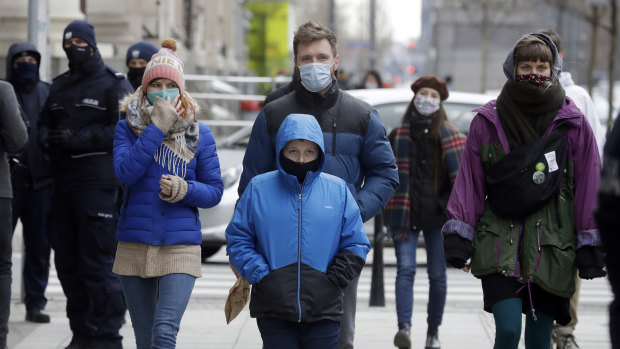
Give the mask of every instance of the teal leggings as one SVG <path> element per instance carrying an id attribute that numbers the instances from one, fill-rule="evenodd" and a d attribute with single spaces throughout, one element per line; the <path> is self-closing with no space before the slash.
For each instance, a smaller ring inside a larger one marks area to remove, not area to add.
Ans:
<path id="1" fill-rule="evenodd" d="M 494 349 L 517 349 L 521 335 L 522 319 L 522 300 L 519 298 L 510 298 L 497 303 L 492 307 L 496 328 L 496 333 Z M 535 321 L 529 312 L 526 316 L 525 341 L 525 347 L 528 349 L 549 349 L 554 319 L 550 316 L 544 313 L 536 312 L 537 321 Z"/>

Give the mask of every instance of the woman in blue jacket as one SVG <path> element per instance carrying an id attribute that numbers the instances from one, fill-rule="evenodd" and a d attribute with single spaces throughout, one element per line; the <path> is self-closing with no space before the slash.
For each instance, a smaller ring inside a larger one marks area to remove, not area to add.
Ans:
<path id="1" fill-rule="evenodd" d="M 359 208 L 343 179 L 321 172 L 325 160 L 322 130 L 312 115 L 291 114 L 284 121 L 277 132 L 276 150 L 278 170 L 254 177 L 238 202 L 233 218 L 226 231 L 227 246 L 230 262 L 249 283 L 253 285 L 250 304 L 250 315 L 256 318 L 265 349 L 276 348 L 337 348 L 343 292 L 348 282 L 359 275 L 364 264 L 370 245 L 364 231 Z"/>
<path id="2" fill-rule="evenodd" d="M 172 39 L 165 39 L 161 50 L 153 56 L 146 68 L 141 87 L 120 104 L 128 117 L 118 122 L 115 130 L 114 149 L 114 167 L 116 175 L 126 187 L 117 236 L 118 247 L 113 271 L 121 276 L 121 283 L 131 318 L 138 349 L 155 348 L 174 348 L 181 319 L 189 300 L 196 278 L 201 277 L 201 227 L 197 207 L 208 208 L 218 204 L 222 196 L 223 186 L 214 139 L 209 127 L 196 121 L 197 106 L 184 89 L 183 64 L 176 54 L 176 42 Z"/>

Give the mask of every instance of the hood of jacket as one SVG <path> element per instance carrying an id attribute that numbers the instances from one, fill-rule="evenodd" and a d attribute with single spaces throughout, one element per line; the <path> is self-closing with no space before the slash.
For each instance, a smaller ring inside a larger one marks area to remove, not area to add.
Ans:
<path id="1" fill-rule="evenodd" d="M 9 49 L 6 60 L 6 72 L 5 76 L 7 81 L 11 81 L 14 79 L 13 74 L 13 70 L 12 66 L 15 55 L 21 52 L 28 51 L 31 55 L 37 59 L 37 66 L 40 66 L 41 57 L 39 52 L 33 44 L 26 42 L 12 44 Z M 39 80 L 39 72 L 37 68 L 36 80 Z"/>
<path id="2" fill-rule="evenodd" d="M 543 41 L 551 50 L 553 57 L 553 64 L 551 78 L 551 82 L 557 81 L 561 72 L 563 68 L 563 61 L 559 54 L 555 45 L 551 39 L 547 35 L 540 33 L 532 33 L 526 35 L 531 35 L 536 37 Z M 506 77 L 510 80 L 514 80 L 515 74 L 515 67 L 514 54 L 516 44 L 524 38 L 522 36 L 513 46 L 508 55 L 503 65 L 503 70 Z"/>
<path id="3" fill-rule="evenodd" d="M 318 145 L 321 151 L 320 158 L 320 164 L 318 172 L 308 172 L 306 181 L 314 180 L 323 169 L 325 161 L 325 153 L 323 133 L 315 117 L 307 114 L 289 114 L 282 123 L 278 131 L 276 138 L 276 160 L 279 171 L 296 182 L 296 178 L 284 171 L 281 165 L 279 155 L 288 142 L 295 139 L 302 139 L 311 141 Z"/>

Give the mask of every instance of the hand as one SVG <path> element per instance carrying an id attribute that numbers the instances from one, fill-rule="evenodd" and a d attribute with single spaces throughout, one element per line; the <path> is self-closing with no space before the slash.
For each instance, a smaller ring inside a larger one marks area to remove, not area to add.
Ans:
<path id="1" fill-rule="evenodd" d="M 240 278 L 240 274 L 239 273 L 236 269 L 237 268 L 234 268 L 232 264 L 229 264 L 231 270 L 232 270 L 238 280 Z"/>
<path id="2" fill-rule="evenodd" d="M 159 182 L 160 186 L 161 193 L 166 196 L 171 196 L 172 194 L 172 180 L 171 180 L 169 175 L 162 175 Z"/>
<path id="3" fill-rule="evenodd" d="M 601 247 L 595 246 L 583 246 L 576 251 L 575 265 L 579 268 L 579 277 L 582 279 L 592 279 L 605 276 L 608 274 L 603 270 L 604 264 L 604 256 Z"/>
<path id="4" fill-rule="evenodd" d="M 69 129 L 53 129 L 49 131 L 47 137 L 46 142 L 50 147 L 59 148 L 63 148 L 67 146 L 70 142 L 73 132 Z"/>
<path id="5" fill-rule="evenodd" d="M 444 250 L 446 262 L 448 265 L 458 269 L 469 270 L 469 268 L 465 269 L 466 262 L 471 256 L 473 252 L 472 242 L 455 234 L 451 234 L 444 237 Z"/>
<path id="6" fill-rule="evenodd" d="M 179 93 L 171 103 L 175 109 L 179 117 L 182 117 L 185 111 L 185 110 L 182 103 L 181 96 Z M 168 95 L 167 100 L 169 102 L 170 102 L 170 98 Z"/>
<path id="7" fill-rule="evenodd" d="M 160 97 L 156 97 L 154 104 L 153 110 L 151 114 L 151 122 L 157 127 L 166 135 L 175 122 L 179 117 L 177 109 L 170 103 L 170 99 L 168 96 L 165 100 Z"/>

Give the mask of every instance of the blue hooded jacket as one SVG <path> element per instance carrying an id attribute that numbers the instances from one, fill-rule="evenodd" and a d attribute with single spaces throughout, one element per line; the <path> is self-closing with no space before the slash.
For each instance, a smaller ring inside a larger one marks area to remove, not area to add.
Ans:
<path id="1" fill-rule="evenodd" d="M 359 208 L 345 182 L 340 178 L 321 172 L 325 162 L 325 152 L 321 128 L 313 116 L 301 114 L 291 114 L 283 122 L 277 134 L 277 155 L 290 140 L 299 139 L 309 140 L 317 144 L 321 150 L 321 161 L 318 172 L 308 172 L 302 186 L 296 177 L 284 171 L 276 155 L 278 170 L 259 175 L 252 179 L 237 205 L 233 218 L 226 231 L 227 249 L 231 264 L 253 285 L 250 308 L 252 317 L 275 317 L 291 321 L 316 321 L 324 319 L 338 320 L 342 313 L 342 291 L 350 281 L 360 273 L 370 246 L 364 230 Z"/>

